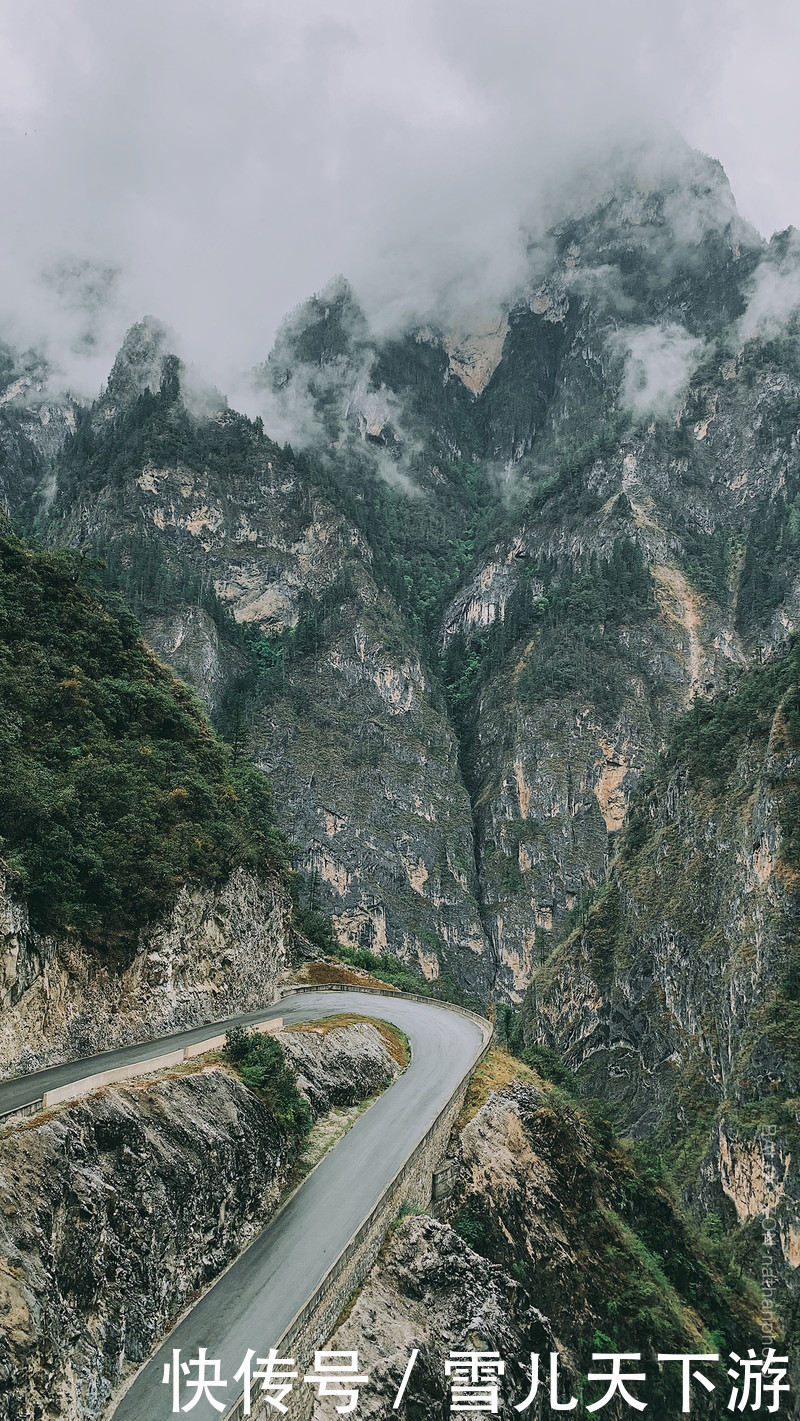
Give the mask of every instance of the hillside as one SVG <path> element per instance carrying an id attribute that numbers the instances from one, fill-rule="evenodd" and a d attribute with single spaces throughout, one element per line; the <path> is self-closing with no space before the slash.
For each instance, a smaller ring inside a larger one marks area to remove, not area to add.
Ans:
<path id="1" fill-rule="evenodd" d="M 490 329 L 469 330 L 439 320 L 376 336 L 343 279 L 289 316 L 268 359 L 253 375 L 253 419 L 236 412 L 170 354 L 168 331 L 152 318 L 131 330 L 95 407 L 67 413 L 76 427 L 59 449 L 33 456 L 30 398 L 8 384 L 4 414 L 29 452 L 7 462 L 6 501 L 22 527 L 104 559 L 104 578 L 133 604 L 151 647 L 199 690 L 219 728 L 274 780 L 283 831 L 297 843 L 314 904 L 332 915 L 340 938 L 352 946 L 397 955 L 426 977 L 449 979 L 481 1001 L 494 994 L 519 1002 L 534 970 L 603 879 L 633 790 L 693 696 L 725 685 L 758 650 L 780 644 L 800 615 L 796 562 L 800 380 L 793 292 L 799 251 L 792 231 L 765 243 L 739 216 L 721 167 L 686 148 L 655 169 L 641 152 L 597 174 L 545 237 L 530 241 L 528 279 Z M 30 494 L 36 456 L 40 494 Z"/>
<path id="2" fill-rule="evenodd" d="M 1 1037 L 5 1072 L 23 1049 L 37 1059 L 156 1031 L 160 1023 L 202 1012 L 202 978 L 207 998 L 260 1001 L 264 992 L 271 993 L 278 965 L 288 962 L 289 883 L 287 846 L 276 824 L 268 780 L 217 738 L 198 699 L 143 645 L 135 618 L 118 600 L 99 590 L 88 559 L 31 547 L 6 530 L 0 533 L 0 843 L 3 864 L 0 918 L 3 952 Z M 259 959 L 239 980 L 231 965 L 250 949 Z M 257 917 L 241 925 L 230 914 L 248 903 Z"/>
<path id="3" fill-rule="evenodd" d="M 523 1004 L 522 1023 L 529 1050 L 548 1049 L 575 1071 L 581 1091 L 609 1101 L 617 1127 L 643 1141 L 665 1163 L 696 1217 L 710 1233 L 731 1234 L 743 1266 L 759 1274 L 763 1262 L 784 1326 L 796 1327 L 800 1188 L 798 1181 L 798 1013 L 800 761 L 800 643 L 744 674 L 736 686 L 710 701 L 699 701 L 672 729 L 669 748 L 637 790 L 632 814 L 608 879 L 578 925 L 536 972 Z"/>

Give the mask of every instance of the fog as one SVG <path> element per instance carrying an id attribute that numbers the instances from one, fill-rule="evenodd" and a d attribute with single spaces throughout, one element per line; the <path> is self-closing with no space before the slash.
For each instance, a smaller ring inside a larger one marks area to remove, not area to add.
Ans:
<path id="1" fill-rule="evenodd" d="M 622 404 L 637 416 L 651 415 L 666 417 L 674 412 L 678 397 L 685 388 L 704 351 L 704 341 L 692 336 L 681 326 L 671 323 L 663 326 L 640 328 L 624 334 L 620 341 L 627 356 L 621 394 Z"/>
<path id="2" fill-rule="evenodd" d="M 65 382 L 87 395 L 98 390 L 128 324 L 150 311 L 176 329 L 181 353 L 221 386 L 266 355 L 283 315 L 337 273 L 346 273 L 378 330 L 420 313 L 485 313 L 521 279 L 526 233 L 540 229 L 559 193 L 619 143 L 662 143 L 673 133 L 723 160 L 744 216 L 766 235 L 800 217 L 800 175 L 795 162 L 800 112 L 793 68 L 800 41 L 800 17 L 789 0 L 561 0 L 501 0 L 491 7 L 473 0 L 293 0 L 142 0 L 123 6 L 102 0 L 40 0 L 36 7 L 7 5 L 0 19 L 0 169 L 4 209 L 0 247 L 0 334 L 18 346 L 45 346 Z M 672 334 L 670 349 L 644 351 L 652 368 L 689 355 Z M 778 297 L 765 288 L 760 297 L 769 312 Z"/>

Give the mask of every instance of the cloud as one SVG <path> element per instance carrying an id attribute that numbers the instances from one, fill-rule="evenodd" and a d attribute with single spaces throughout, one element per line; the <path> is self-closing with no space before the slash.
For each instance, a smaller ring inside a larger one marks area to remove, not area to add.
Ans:
<path id="1" fill-rule="evenodd" d="M 766 340 L 775 338 L 784 331 L 790 318 L 800 310 L 800 233 L 792 231 L 781 242 L 782 250 L 779 255 L 771 250 L 756 269 L 749 287 L 747 308 L 738 322 L 737 332 L 740 345 L 757 336 Z"/>
<path id="2" fill-rule="evenodd" d="M 293 0 L 140 0 L 134 5 L 109 5 L 103 0 L 42 0 L 34 7 L 7 7 L 0 22 L 0 169 L 5 204 L 0 250 L 0 334 L 22 346 L 46 344 L 64 382 L 91 394 L 104 378 L 127 325 L 152 310 L 180 333 L 180 354 L 225 389 L 232 373 L 265 358 L 283 314 L 341 270 L 353 280 L 376 330 L 422 314 L 441 320 L 472 304 L 484 311 L 525 278 L 528 234 L 542 225 L 547 199 L 576 168 L 615 143 L 678 127 L 702 142 L 700 113 L 721 72 L 734 73 L 739 35 L 750 29 L 722 0 L 571 0 L 499 0 L 492 8 L 475 0 Z M 775 52 L 777 71 L 756 76 L 739 98 L 756 123 L 760 93 L 790 80 L 791 54 Z"/>
<path id="3" fill-rule="evenodd" d="M 625 354 L 625 366 L 621 392 L 622 404 L 637 417 L 652 415 L 664 417 L 674 413 L 678 399 L 701 360 L 706 347 L 704 342 L 675 323 L 629 330 L 618 337 L 618 346 Z"/>

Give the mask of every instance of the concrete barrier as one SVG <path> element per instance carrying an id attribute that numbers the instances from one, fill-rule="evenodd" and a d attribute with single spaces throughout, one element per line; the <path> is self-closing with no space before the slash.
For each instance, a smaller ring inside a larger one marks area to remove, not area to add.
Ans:
<path id="1" fill-rule="evenodd" d="M 181 1049 L 149 1060 L 107 1070 L 53 1089 L 44 1093 L 43 1102 L 45 1108 L 77 1098 L 107 1084 L 117 1083 L 128 1080 L 136 1076 L 147 1074 L 181 1064 L 185 1058 L 185 1050 Z"/>
<path id="2" fill-rule="evenodd" d="M 43 1096 L 17 1107 L 10 1109 L 0 1113 L 0 1123 L 17 1116 L 24 1117 L 29 1116 L 37 1112 L 43 1108 Z"/>
<path id="3" fill-rule="evenodd" d="M 226 1033 L 215 1035 L 169 1053 L 124 1066 L 109 1069 L 75 1081 L 46 1092 L 39 1104 L 40 1108 L 46 1108 L 77 1098 L 105 1085 L 123 1082 L 139 1076 L 143 1076 L 181 1064 L 188 1060 L 225 1045 Z M 255 1023 L 251 1029 L 259 1033 L 274 1033 L 282 1030 L 283 1018 L 276 1018 L 269 1021 Z M 19 1110 L 12 1113 L 23 1113 Z"/>
<path id="4" fill-rule="evenodd" d="M 185 1048 L 184 1059 L 188 1060 L 203 1054 L 211 1050 L 218 1049 L 224 1046 L 226 1038 L 226 1034 L 220 1034 L 190 1045 Z"/>
<path id="5" fill-rule="evenodd" d="M 275 1033 L 281 1031 L 284 1025 L 282 1017 L 254 1024 L 250 1029 L 258 1033 Z"/>

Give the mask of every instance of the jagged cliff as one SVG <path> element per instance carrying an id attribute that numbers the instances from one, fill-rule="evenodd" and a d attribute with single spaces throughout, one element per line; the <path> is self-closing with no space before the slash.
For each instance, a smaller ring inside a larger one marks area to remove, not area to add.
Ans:
<path id="1" fill-rule="evenodd" d="M 197 700 L 144 646 L 131 616 L 87 579 L 84 561 L 34 550 L 3 530 L 0 534 L 0 1047 L 0 1073 L 13 1072 L 156 1034 L 173 1026 L 271 1002 L 278 976 L 290 963 L 292 907 L 285 844 L 275 824 L 267 780 L 250 766 L 240 763 L 215 736 Z"/>
<path id="2" fill-rule="evenodd" d="M 559 1399 L 593 1400 L 597 1391 L 580 1380 L 592 1368 L 590 1352 L 615 1349 L 642 1353 L 650 1382 L 638 1394 L 668 1414 L 680 1406 L 680 1379 L 655 1361 L 657 1351 L 717 1352 L 756 1335 L 755 1296 L 728 1283 L 709 1246 L 682 1220 L 666 1187 L 651 1174 L 647 1178 L 630 1150 L 600 1139 L 587 1120 L 563 1094 L 537 1082 L 533 1073 L 496 1053 L 472 1087 L 472 1101 L 450 1147 L 456 1168 L 453 1193 L 439 1208 L 444 1218 L 415 1217 L 401 1220 L 330 1346 L 358 1350 L 361 1369 L 371 1376 L 358 1407 L 374 1417 L 391 1407 L 413 1347 L 420 1349 L 400 1415 L 437 1417 L 449 1414 L 450 1396 L 444 1365 L 451 1351 L 498 1351 L 506 1364 L 499 1414 L 511 1418 L 530 1390 L 530 1352 L 542 1353 L 541 1386 L 549 1392 L 549 1351 L 561 1352 Z M 691 1408 L 701 1415 L 725 1415 L 725 1404 L 703 1398 L 698 1389 Z M 712 1368 L 718 1388 L 726 1385 L 722 1370 Z M 321 1402 L 314 1411 L 318 1418 L 329 1414 Z"/>
<path id="3" fill-rule="evenodd" d="M 265 1000 L 287 955 L 290 930 L 286 837 L 307 881 L 307 908 L 326 910 L 342 943 L 396 955 L 446 990 L 522 1006 L 524 1049 L 573 1068 L 583 1093 L 612 1102 L 619 1127 L 656 1147 L 710 1241 L 731 1233 L 739 1269 L 756 1273 L 791 1329 L 800 1246 L 797 1175 L 797 650 L 800 532 L 800 242 L 792 229 L 765 243 L 739 216 L 719 164 L 680 150 L 620 155 L 562 198 L 547 230 L 530 235 L 527 276 L 492 318 L 438 309 L 399 330 L 376 332 L 341 278 L 289 316 L 248 394 L 248 418 L 180 364 L 165 328 L 151 317 L 131 329 L 95 404 L 53 400 L 39 359 L 0 351 L 0 498 L 21 529 L 72 555 L 48 556 L 3 535 L 2 631 L 2 851 L 14 870 L 4 888 L 1 1040 L 8 1068 L 37 1064 Z M 742 1308 L 675 1214 L 666 1180 L 654 1186 L 670 1226 L 661 1237 L 628 1154 L 603 1152 L 580 1117 L 533 1083 L 486 1104 L 460 1137 L 455 1224 L 402 1224 L 384 1258 L 383 1299 L 366 1291 L 351 1318 L 385 1329 L 384 1303 L 428 1331 L 423 1414 L 439 1415 L 432 1352 L 476 1333 L 516 1348 L 560 1342 L 577 1355 L 616 1307 L 614 1340 L 637 1347 L 631 1320 L 694 1348 L 712 1326 L 731 1340 Z M 111 589 L 133 606 L 150 648 L 198 691 L 227 744 L 214 737 L 194 698 L 148 653 Z M 641 1204 L 641 1219 L 620 1197 L 614 1170 Z M 469 1239 L 496 1263 L 482 1280 Z M 668 1259 L 690 1260 L 691 1293 Z M 548 1268 L 577 1310 L 573 1328 Z"/>
<path id="4" fill-rule="evenodd" d="M 72 936 L 38 933 L 31 927 L 26 902 L 3 884 L 0 903 L 0 1076 L 11 1076 L 165 1034 L 181 1027 L 257 1009 L 273 1001 L 279 981 L 292 962 L 292 905 L 288 892 L 279 882 L 237 869 L 219 890 L 200 884 L 184 884 L 174 908 L 164 921 L 142 931 L 126 965 L 105 962 L 91 946 Z"/>
<path id="5" fill-rule="evenodd" d="M 298 1145 L 282 1132 L 266 1104 L 226 1068 L 201 1063 L 195 1069 L 165 1078 L 112 1087 L 0 1136 L 2 1262 L 0 1268 L 0 1416 L 6 1421 L 35 1416 L 81 1421 L 102 1416 L 116 1387 L 135 1371 L 174 1320 L 244 1247 L 275 1211 Z M 319 1035 L 282 1033 L 286 1052 L 318 1117 L 334 1105 L 349 1105 L 381 1089 L 397 1072 L 397 1063 L 379 1031 L 363 1022 Z"/>
<path id="6" fill-rule="evenodd" d="M 227 733 L 246 743 L 250 758 L 271 775 L 285 828 L 299 845 L 298 866 L 313 877 L 343 941 L 398 953 L 428 977 L 445 970 L 485 996 L 493 973 L 481 959 L 484 944 L 477 903 L 469 800 L 458 771 L 456 741 L 435 679 L 425 666 L 392 596 L 375 581 L 373 551 L 357 526 L 315 488 L 313 480 L 254 423 L 221 407 L 198 421 L 168 356 L 157 397 L 142 382 L 163 349 L 163 331 L 144 327 L 133 330 L 115 366 L 106 394 L 91 416 L 85 416 L 59 474 L 59 495 L 47 526 L 50 539 L 100 551 L 107 560 L 110 580 L 136 599 L 145 634 L 155 650 L 196 684 Z"/>
<path id="7" fill-rule="evenodd" d="M 33 465 L 8 457 L 8 505 L 49 539 L 103 555 L 106 579 L 133 601 L 152 646 L 199 688 L 217 721 L 276 782 L 282 825 L 299 846 L 298 861 L 345 942 L 397 953 L 427 977 L 445 973 L 475 994 L 519 1000 L 533 970 L 600 882 L 635 784 L 665 741 L 667 725 L 694 694 L 722 684 L 762 646 L 776 645 L 798 620 L 796 443 L 799 380 L 793 296 L 799 247 L 791 231 L 766 243 L 740 219 L 720 165 L 681 149 L 622 156 L 562 199 L 558 221 L 530 242 L 528 278 L 496 318 L 471 331 L 461 316 L 376 336 L 342 279 L 291 315 L 255 379 L 252 404 L 263 416 L 245 420 L 169 355 L 169 333 L 152 318 L 131 330 L 96 406 L 70 414 L 76 433 Z M 9 373 L 6 408 L 14 420 L 33 417 Z"/>
<path id="8" fill-rule="evenodd" d="M 735 690 L 696 707 L 675 729 L 669 753 L 642 787 L 611 876 L 579 927 L 536 972 L 524 1008 L 528 1040 L 557 1050 L 575 1070 L 584 1090 L 613 1101 L 626 1131 L 657 1142 L 696 1213 L 737 1234 L 744 1262 L 760 1276 L 786 1325 L 794 1321 L 799 1236 L 796 1099 L 800 1088 L 797 1052 L 799 672 L 797 644 L 744 676 Z"/>

